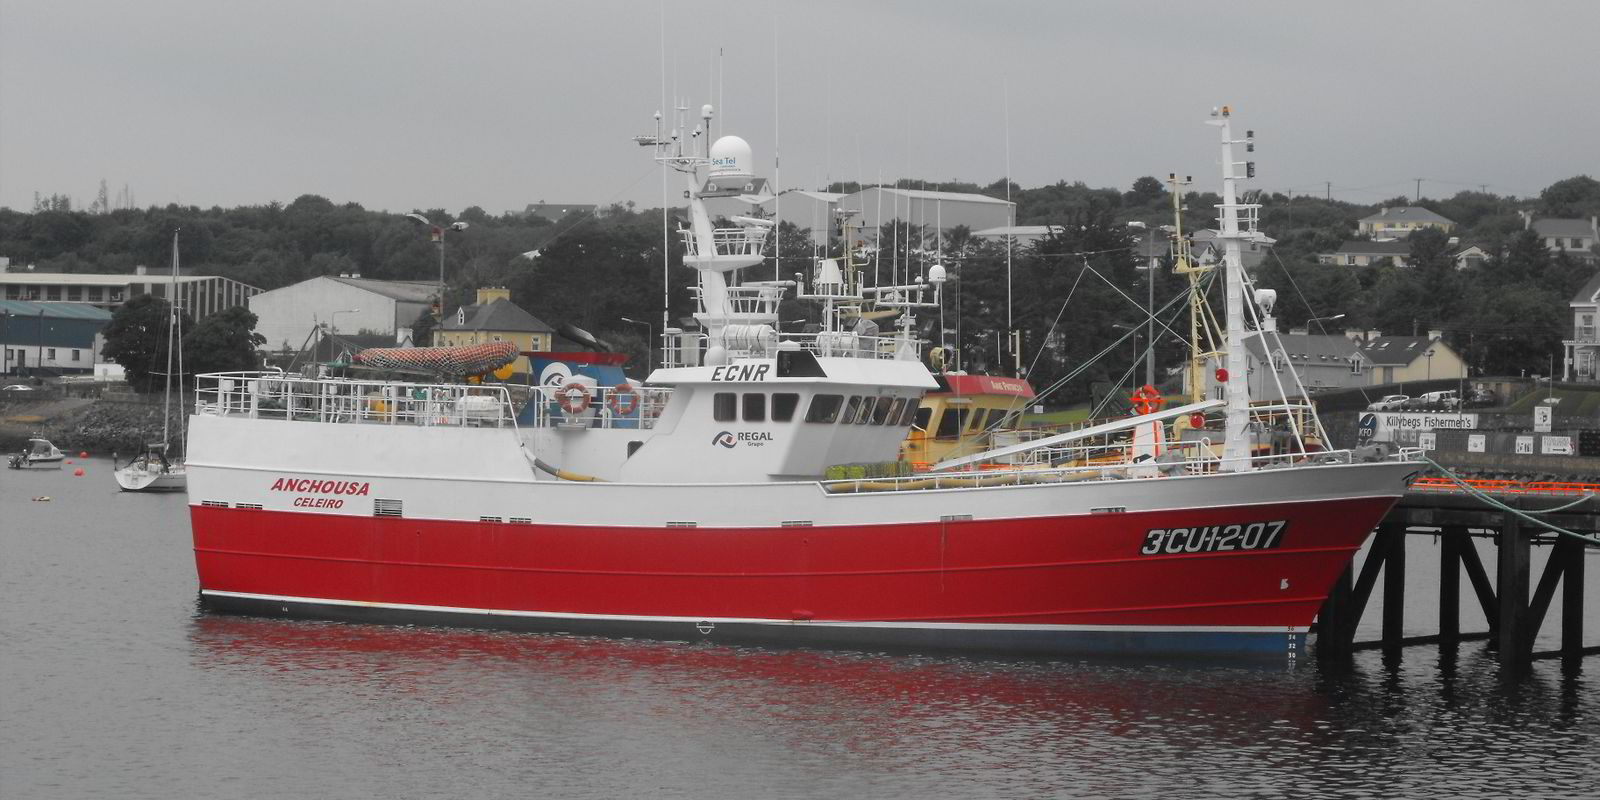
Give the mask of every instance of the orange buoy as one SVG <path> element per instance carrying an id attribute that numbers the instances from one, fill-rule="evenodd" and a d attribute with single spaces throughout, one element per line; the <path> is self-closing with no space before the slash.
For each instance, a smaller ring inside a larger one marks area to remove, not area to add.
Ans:
<path id="1" fill-rule="evenodd" d="M 85 472 L 83 468 L 79 467 L 74 470 L 73 474 L 75 477 L 79 477 L 84 476 Z"/>
<path id="2" fill-rule="evenodd" d="M 80 451 L 78 455 L 80 459 L 81 458 L 87 458 L 88 456 L 87 452 L 85 451 Z"/>

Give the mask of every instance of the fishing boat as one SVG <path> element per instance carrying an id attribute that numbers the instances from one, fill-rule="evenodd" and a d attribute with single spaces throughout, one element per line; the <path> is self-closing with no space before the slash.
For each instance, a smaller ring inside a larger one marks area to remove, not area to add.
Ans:
<path id="1" fill-rule="evenodd" d="M 172 246 L 171 271 L 168 295 L 170 299 L 161 441 L 146 444 L 143 452 L 126 465 L 113 470 L 115 478 L 122 491 L 143 492 L 183 492 L 187 486 L 187 469 L 182 457 L 169 458 L 172 412 L 173 372 L 175 353 L 178 373 L 181 381 L 182 367 L 180 309 L 178 305 L 177 279 L 179 275 L 179 232 L 174 230 Z"/>
<path id="2" fill-rule="evenodd" d="M 8 466 L 12 469 L 57 469 L 63 464 L 64 456 L 62 452 L 46 439 L 36 437 L 28 439 L 28 447 L 20 452 L 9 455 Z"/>
<path id="3" fill-rule="evenodd" d="M 1250 432 L 1262 424 L 1248 397 L 1243 343 L 1249 306 L 1239 244 L 1255 226 L 1256 206 L 1238 201 L 1230 113 L 1220 108 L 1209 121 L 1221 129 L 1223 184 L 1220 210 L 1228 285 L 1225 396 L 1168 408 L 1146 401 L 1134 416 L 939 460 L 918 473 L 894 466 L 923 396 L 941 386 L 922 360 L 914 313 L 937 306 L 944 271 L 935 264 L 892 285 L 872 286 L 821 261 L 792 279 L 753 280 L 741 272 L 764 263 L 772 222 L 743 216 L 718 229 L 704 200 L 737 194 L 754 180 L 750 145 L 735 135 L 709 143 L 713 112 L 707 105 L 694 135 L 685 109 L 637 141 L 683 180 L 689 211 L 683 262 L 696 273 L 699 333 L 664 336 L 663 362 L 641 386 L 579 361 L 542 363 L 537 384 L 515 387 L 455 374 L 434 382 L 236 372 L 201 376 L 189 432 L 190 508 L 201 603 L 218 611 L 380 622 L 430 623 L 726 641 L 1056 653 L 1201 654 L 1296 657 L 1329 588 L 1421 467 L 1412 457 L 1365 450 L 1252 454 Z M 781 332 L 778 302 L 789 295 L 821 306 L 818 331 Z M 1209 419 L 1218 448 L 1169 435 L 1172 421 Z M 902 311 L 888 334 L 845 311 L 868 305 Z M 861 466 L 860 476 L 828 479 L 839 465 Z M 445 374 L 457 359 L 443 354 L 431 365 Z"/>

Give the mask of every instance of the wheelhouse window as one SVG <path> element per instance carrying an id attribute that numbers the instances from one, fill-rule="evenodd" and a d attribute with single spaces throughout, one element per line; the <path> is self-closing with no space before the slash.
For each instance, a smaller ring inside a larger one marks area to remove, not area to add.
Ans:
<path id="1" fill-rule="evenodd" d="M 714 419 L 719 422 L 734 421 L 737 417 L 737 394 L 729 392 L 713 394 L 713 409 Z"/>
<path id="2" fill-rule="evenodd" d="M 987 409 L 976 409 L 971 416 L 970 424 L 968 428 L 969 431 L 982 431 L 985 427 L 986 421 L 991 411 Z"/>
<path id="3" fill-rule="evenodd" d="M 792 420 L 798 404 L 799 398 L 798 393 L 774 393 L 771 400 L 771 419 L 775 422 L 788 422 Z"/>
<path id="4" fill-rule="evenodd" d="M 902 397 L 894 397 L 892 401 L 886 420 L 885 424 L 894 425 L 901 425 L 905 409 L 905 405 L 906 399 Z"/>
<path id="5" fill-rule="evenodd" d="M 805 418 L 806 422 L 813 423 L 830 424 L 836 421 L 843 402 L 843 396 L 835 394 L 820 394 L 813 397 Z"/>
<path id="6" fill-rule="evenodd" d="M 915 408 L 913 422 L 915 427 L 920 430 L 927 431 L 931 422 L 932 409 L 918 404 Z"/>
<path id="7" fill-rule="evenodd" d="M 861 411 L 863 397 L 856 395 L 851 395 L 847 402 L 843 413 L 840 418 L 841 424 L 855 424 L 858 420 Z"/>
<path id="8" fill-rule="evenodd" d="M 883 425 L 889 417 L 889 410 L 895 398 L 888 396 L 879 396 L 877 400 L 871 416 L 871 424 L 876 425 Z"/>
<path id="9" fill-rule="evenodd" d="M 910 426 L 919 419 L 921 407 L 919 398 L 911 397 L 906 398 L 906 405 L 899 422 L 900 426 Z M 925 424 L 926 420 L 922 420 Z"/>
<path id="10" fill-rule="evenodd" d="M 744 422 L 764 422 L 766 418 L 766 395 L 762 393 L 747 393 L 742 396 L 742 414 Z"/>
<path id="11" fill-rule="evenodd" d="M 942 438 L 952 438 L 959 435 L 968 417 L 970 409 L 966 408 L 951 409 L 947 408 L 939 420 L 936 436 Z"/>

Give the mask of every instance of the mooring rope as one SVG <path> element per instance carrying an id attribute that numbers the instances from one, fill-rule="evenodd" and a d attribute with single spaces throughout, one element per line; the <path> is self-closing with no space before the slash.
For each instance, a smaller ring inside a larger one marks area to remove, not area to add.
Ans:
<path id="1" fill-rule="evenodd" d="M 1562 528 L 1537 518 L 1533 514 L 1547 514 L 1563 510 L 1593 499 L 1596 495 L 1587 495 L 1565 505 L 1533 512 L 1527 512 L 1511 507 L 1485 492 L 1469 484 L 1450 470 L 1434 461 L 1425 454 L 1419 454 L 1419 458 L 1434 468 L 1459 487 L 1487 504 L 1524 520 L 1561 535 L 1568 536 L 1583 542 L 1590 547 L 1600 548 L 1600 539 L 1588 536 Z"/>

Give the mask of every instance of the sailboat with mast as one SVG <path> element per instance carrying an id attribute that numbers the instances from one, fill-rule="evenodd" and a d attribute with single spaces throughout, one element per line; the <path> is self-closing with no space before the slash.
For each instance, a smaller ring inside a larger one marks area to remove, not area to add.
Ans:
<path id="1" fill-rule="evenodd" d="M 162 492 L 186 491 L 187 485 L 187 472 L 183 457 L 183 425 L 178 426 L 179 446 L 175 457 L 170 446 L 172 441 L 171 431 L 174 363 L 176 357 L 178 377 L 182 375 L 182 352 L 178 344 L 182 334 L 178 293 L 179 259 L 179 231 L 174 231 L 172 248 L 171 271 L 168 294 L 168 330 L 162 426 L 162 436 L 160 441 L 148 443 L 143 452 L 129 464 L 114 471 L 117 482 L 123 491 Z"/>

